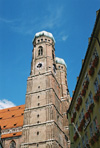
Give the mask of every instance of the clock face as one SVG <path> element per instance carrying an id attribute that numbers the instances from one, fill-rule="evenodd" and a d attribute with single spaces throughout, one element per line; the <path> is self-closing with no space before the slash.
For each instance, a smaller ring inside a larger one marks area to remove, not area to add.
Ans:
<path id="1" fill-rule="evenodd" d="M 40 62 L 36 64 L 36 68 L 39 69 L 41 69 L 43 67 L 43 63 L 41 62 Z"/>

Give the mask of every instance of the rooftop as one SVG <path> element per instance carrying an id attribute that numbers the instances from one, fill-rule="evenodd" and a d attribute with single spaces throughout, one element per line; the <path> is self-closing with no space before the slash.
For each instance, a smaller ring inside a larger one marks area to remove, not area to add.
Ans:
<path id="1" fill-rule="evenodd" d="M 50 38 L 53 39 L 53 40 L 55 44 L 55 40 L 52 34 L 52 33 L 46 31 L 42 31 L 37 33 L 36 33 L 33 40 L 34 42 L 34 39 L 41 36 L 45 36 Z"/>
<path id="2" fill-rule="evenodd" d="M 14 128 L 21 127 L 23 126 L 24 113 L 25 105 L 21 105 L 19 106 L 13 107 L 5 109 L 0 110 L 0 125 L 2 130 Z M 17 133 L 13 134 L 15 133 L 10 134 L 12 133 L 8 134 L 6 134 L 2 135 L 2 138 L 11 136 L 15 136 L 19 135 L 18 131 Z M 21 132 L 20 133 L 21 135 Z"/>
<path id="3" fill-rule="evenodd" d="M 64 67 L 67 67 L 65 61 L 63 59 L 56 57 L 55 59 L 56 63 L 61 64 L 66 66 Z"/>

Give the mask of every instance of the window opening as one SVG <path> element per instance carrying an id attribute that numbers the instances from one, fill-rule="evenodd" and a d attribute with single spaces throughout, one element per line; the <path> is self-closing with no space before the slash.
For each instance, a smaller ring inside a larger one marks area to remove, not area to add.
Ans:
<path id="1" fill-rule="evenodd" d="M 39 114 L 37 116 L 39 119 Z"/>
<path id="2" fill-rule="evenodd" d="M 90 135 L 92 138 L 93 132 L 92 123 L 90 126 Z"/>
<path id="3" fill-rule="evenodd" d="M 86 112 L 88 109 L 89 103 L 88 102 L 88 98 L 85 103 Z"/>
<path id="4" fill-rule="evenodd" d="M 54 51 L 52 49 L 52 57 L 54 60 Z"/>
<path id="5" fill-rule="evenodd" d="M 12 141 L 10 144 L 10 148 L 16 148 L 16 144 L 15 141 Z"/>
<path id="6" fill-rule="evenodd" d="M 94 87 L 96 93 L 98 89 L 98 82 L 97 77 L 94 83 Z"/>
<path id="7" fill-rule="evenodd" d="M 98 73 L 99 83 L 100 81 L 100 69 Z"/>
<path id="8" fill-rule="evenodd" d="M 93 96 L 91 92 L 89 94 L 89 104 L 92 104 L 93 102 Z"/>
<path id="9" fill-rule="evenodd" d="M 40 106 L 40 103 L 38 103 L 38 106 Z"/>
<path id="10" fill-rule="evenodd" d="M 44 47 L 40 46 L 38 52 L 38 56 L 42 56 L 43 54 L 43 48 Z"/>

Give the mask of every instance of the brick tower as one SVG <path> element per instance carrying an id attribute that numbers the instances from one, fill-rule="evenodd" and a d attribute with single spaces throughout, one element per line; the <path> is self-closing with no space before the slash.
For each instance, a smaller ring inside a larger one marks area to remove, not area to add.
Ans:
<path id="1" fill-rule="evenodd" d="M 66 111 L 68 107 L 70 102 L 70 98 L 68 90 L 66 75 L 66 65 L 63 59 L 57 58 L 55 58 L 55 42 L 54 38 L 52 34 L 45 31 L 41 31 L 43 32 L 36 33 L 33 42 L 34 47 L 32 53 L 31 72 L 29 78 L 28 76 L 27 85 L 26 100 L 25 105 L 24 118 L 23 133 L 24 141 L 21 145 L 21 148 L 38 148 L 36 147 L 43 148 L 65 148 L 69 147 L 68 144 L 68 124 L 66 115 Z"/>

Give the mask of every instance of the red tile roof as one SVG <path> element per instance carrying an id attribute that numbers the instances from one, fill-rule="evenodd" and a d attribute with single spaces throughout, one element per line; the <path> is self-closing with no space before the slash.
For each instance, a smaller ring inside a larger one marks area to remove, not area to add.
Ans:
<path id="1" fill-rule="evenodd" d="M 22 105 L 18 106 L 5 109 L 0 110 L 0 125 L 2 130 L 7 129 L 9 129 L 18 127 L 22 127 L 23 126 L 23 122 L 24 114 L 25 105 Z M 6 137 L 4 136 L 9 137 L 21 135 L 22 132 L 16 132 L 18 133 L 13 134 L 15 133 L 6 134 L 2 135 L 2 138 Z"/>
<path id="2" fill-rule="evenodd" d="M 23 135 L 22 134 L 22 132 L 16 132 L 18 133 L 13 133 L 1 135 L 2 140 L 4 138 L 14 137 Z"/>

